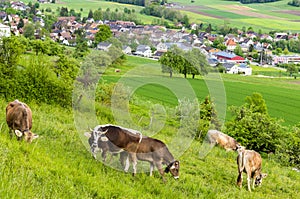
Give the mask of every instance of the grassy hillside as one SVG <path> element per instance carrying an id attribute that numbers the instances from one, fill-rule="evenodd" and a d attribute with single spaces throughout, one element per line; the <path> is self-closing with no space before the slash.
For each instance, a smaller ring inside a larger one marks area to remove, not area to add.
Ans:
<path id="1" fill-rule="evenodd" d="M 42 136 L 31 144 L 20 142 L 9 138 L 4 111 L 6 102 L 0 99 L 0 107 L 2 111 L 0 121 L 0 151 L 1 157 L 0 166 L 0 198 L 7 198 L 295 198 L 299 197 L 297 190 L 300 190 L 300 174 L 289 168 L 279 166 L 272 158 L 263 160 L 263 171 L 268 173 L 268 177 L 264 180 L 263 185 L 250 194 L 247 190 L 245 181 L 241 190 L 235 185 L 237 174 L 237 166 L 235 162 L 235 152 L 226 153 L 223 149 L 214 148 L 204 160 L 199 158 L 199 150 L 202 144 L 194 140 L 191 146 L 179 159 L 181 163 L 181 171 L 179 180 L 173 180 L 169 174 L 165 185 L 156 171 L 154 177 L 140 173 L 135 177 L 104 165 L 100 162 L 95 161 L 80 140 L 79 135 L 74 126 L 72 112 L 58 107 L 43 105 L 29 104 L 33 112 L 33 131 Z"/>

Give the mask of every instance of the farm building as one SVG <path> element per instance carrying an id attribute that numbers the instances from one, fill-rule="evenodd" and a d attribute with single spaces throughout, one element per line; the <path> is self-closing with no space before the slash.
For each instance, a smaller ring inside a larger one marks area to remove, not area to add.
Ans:
<path id="1" fill-rule="evenodd" d="M 215 55 L 216 57 L 219 61 L 224 63 L 225 62 L 241 63 L 244 63 L 245 61 L 245 59 L 244 58 L 233 53 L 226 53 L 228 52 L 220 51 L 222 52 L 218 52 L 214 53 L 214 57 Z"/>
<path id="2" fill-rule="evenodd" d="M 273 59 L 273 65 L 279 64 L 281 63 L 285 64 L 292 63 L 296 63 L 294 64 L 300 63 L 300 56 L 294 55 L 291 56 L 291 55 L 287 56 L 274 56 Z"/>

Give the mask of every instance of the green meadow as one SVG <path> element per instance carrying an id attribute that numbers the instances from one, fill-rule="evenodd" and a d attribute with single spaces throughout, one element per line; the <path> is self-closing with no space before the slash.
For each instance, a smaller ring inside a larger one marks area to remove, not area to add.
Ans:
<path id="1" fill-rule="evenodd" d="M 168 174 L 166 183 L 163 183 L 157 170 L 151 178 L 147 173 L 139 173 L 134 177 L 130 174 L 110 167 L 100 161 L 94 160 L 88 150 L 87 140 L 83 135 L 84 131 L 76 130 L 73 110 L 53 105 L 39 104 L 32 102 L 27 102 L 33 113 L 33 131 L 41 136 L 30 144 L 9 138 L 8 129 L 5 119 L 5 109 L 7 102 L 1 98 L 0 103 L 1 116 L 0 121 L 0 152 L 1 156 L 0 167 L 0 198 L 279 198 L 298 198 L 300 174 L 288 167 L 281 166 L 272 155 L 264 157 L 262 170 L 269 175 L 264 181 L 262 186 L 257 188 L 251 193 L 247 191 L 245 174 L 242 190 L 235 185 L 237 177 L 236 152 L 227 152 L 215 146 L 205 158 L 199 156 L 203 147 L 202 143 L 196 140 L 192 141 L 190 147 L 183 151 L 175 157 L 181 161 L 180 179 L 175 180 Z M 294 110 L 299 109 L 299 87 L 296 80 L 284 78 L 265 78 L 249 77 L 223 74 L 223 78 L 226 91 L 227 105 L 242 105 L 245 97 L 255 91 L 261 93 L 266 101 L 270 114 L 275 117 L 280 117 L 283 112 L 288 125 L 298 123 L 299 114 Z M 133 116 L 146 113 L 148 108 L 145 104 L 162 104 L 165 108 L 177 106 L 177 100 L 169 86 L 161 86 L 159 82 L 143 85 L 137 89 L 133 96 L 137 102 L 131 111 Z M 106 84 L 119 81 L 133 70 L 143 65 L 160 68 L 160 66 L 156 61 L 134 57 L 127 57 L 126 63 L 120 67 L 121 73 L 114 73 L 115 68 L 108 68 L 103 75 L 103 79 L 106 79 Z M 178 130 L 173 122 L 167 121 L 165 127 L 153 136 L 160 139 L 170 146 L 174 138 L 173 132 Z M 208 94 L 203 77 L 192 80 L 189 76 L 187 80 L 194 89 L 200 101 Z M 110 123 L 114 122 L 110 107 L 100 103 L 96 103 L 97 117 L 99 121 Z M 165 74 L 157 73 L 153 70 L 149 70 L 145 69 L 138 74 L 155 76 L 155 80 L 170 78 Z M 171 81 L 185 93 L 187 88 L 181 88 L 179 83 L 183 77 L 176 73 Z M 111 160 L 113 164 L 118 162 L 118 158 L 114 156 Z M 173 147 L 169 149 L 174 154 L 180 153 Z M 139 76 L 135 72 L 135 76 L 137 83 Z"/>

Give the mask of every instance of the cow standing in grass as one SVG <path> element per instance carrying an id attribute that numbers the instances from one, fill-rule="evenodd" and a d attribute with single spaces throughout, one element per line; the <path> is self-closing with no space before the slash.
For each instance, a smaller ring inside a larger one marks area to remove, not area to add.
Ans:
<path id="1" fill-rule="evenodd" d="M 166 145 L 161 141 L 150 137 L 142 136 L 140 132 L 130 129 L 123 128 L 118 126 L 110 125 L 98 125 L 92 132 L 94 141 L 92 143 L 96 143 L 101 136 L 105 135 L 109 141 L 115 145 L 115 146 L 128 152 L 129 158 L 126 162 L 125 171 L 128 171 L 129 167 L 129 161 L 132 162 L 133 168 L 133 175 L 136 175 L 136 170 L 137 160 L 148 161 L 150 164 L 150 176 L 152 174 L 154 167 L 157 167 L 164 181 L 165 181 L 164 174 L 170 172 L 175 179 L 179 178 L 179 161 L 175 160 L 173 156 L 169 151 Z M 162 167 L 163 164 L 168 165 L 164 171 Z M 91 149 L 97 146 L 92 144 Z"/>
<path id="2" fill-rule="evenodd" d="M 233 150 L 237 150 L 237 147 L 240 146 L 238 142 L 233 138 L 217 130 L 209 130 L 207 134 L 208 142 L 212 145 L 213 145 L 217 144 L 223 148 L 227 151 Z"/>
<path id="3" fill-rule="evenodd" d="M 262 179 L 266 177 L 268 175 L 266 174 L 261 173 L 261 169 L 262 161 L 260 154 L 252 150 L 246 150 L 244 146 L 239 146 L 237 150 L 238 152 L 237 160 L 238 168 L 238 172 L 237 185 L 242 188 L 242 181 L 243 177 L 242 174 L 244 171 L 247 175 L 247 179 L 248 189 L 251 193 L 251 186 L 250 188 L 251 180 L 252 179 L 253 180 L 252 185 L 252 189 L 254 189 L 254 185 L 260 186 L 262 183 Z"/>
<path id="4" fill-rule="evenodd" d="M 17 100 L 14 101 L 9 103 L 6 108 L 6 119 L 8 126 L 10 129 L 10 133 L 11 137 L 12 137 L 14 133 L 15 133 L 19 140 L 23 138 L 28 142 L 32 142 L 32 140 L 37 138 L 39 136 L 31 132 L 32 124 L 32 113 L 30 108 L 24 103 Z"/>

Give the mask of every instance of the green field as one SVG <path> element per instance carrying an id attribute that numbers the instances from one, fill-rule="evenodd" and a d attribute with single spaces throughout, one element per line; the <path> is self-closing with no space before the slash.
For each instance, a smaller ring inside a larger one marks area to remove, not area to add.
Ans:
<path id="1" fill-rule="evenodd" d="M 210 23 L 214 25 L 220 25 L 224 24 L 224 20 L 229 20 L 229 26 L 241 28 L 242 26 L 254 28 L 257 32 L 260 29 L 264 31 L 276 30 L 289 31 L 299 31 L 300 29 L 298 24 L 300 19 L 299 8 L 286 5 L 290 0 L 284 0 L 276 2 L 271 3 L 259 4 L 240 4 L 239 2 L 233 1 L 216 0 L 212 1 L 206 0 L 195 0 L 194 4 L 189 1 L 181 0 L 175 0 L 174 2 L 178 3 L 184 6 L 186 6 L 180 10 L 190 10 L 190 12 L 199 13 L 199 16 L 196 18 L 188 12 L 185 13 L 190 16 L 191 22 L 199 23 L 201 22 Z M 282 11 L 286 11 L 289 10 L 298 11 L 298 14 L 286 13 L 282 13 Z M 206 19 L 207 14 L 209 16 L 213 15 L 212 18 L 214 19 Z"/>
<path id="2" fill-rule="evenodd" d="M 208 24 L 210 23 L 214 26 L 218 26 L 226 24 L 231 27 L 237 27 L 241 29 L 243 27 L 252 27 L 256 32 L 260 29 L 264 32 L 268 32 L 272 30 L 281 31 L 290 31 L 295 32 L 300 31 L 299 24 L 300 17 L 299 12 L 299 8 L 287 5 L 288 0 L 284 0 L 272 3 L 258 4 L 240 4 L 239 2 L 233 1 L 216 0 L 212 1 L 208 0 L 197 0 L 193 3 L 185 0 L 176 0 L 174 1 L 186 7 L 179 9 L 183 14 L 189 15 L 190 23 L 203 23 Z M 151 24 L 156 17 L 142 15 L 139 13 L 144 7 L 127 4 L 121 4 L 113 2 L 109 2 L 102 0 L 91 0 L 87 1 L 73 0 L 61 0 L 54 4 L 40 4 L 41 8 L 46 8 L 48 7 L 55 11 L 57 7 L 66 7 L 74 9 L 78 13 L 82 8 L 82 17 L 87 16 L 90 9 L 91 10 L 95 10 L 99 8 L 113 10 L 117 9 L 121 11 L 126 7 L 126 8 L 135 10 L 138 18 L 145 24 Z M 292 11 L 298 11 L 298 14 L 284 13 L 281 11 Z M 29 2 L 32 0 L 26 0 L 24 2 Z M 236 6 L 242 6 L 240 7 L 234 7 Z"/>
<path id="3" fill-rule="evenodd" d="M 244 76 L 225 74 L 222 75 L 223 84 L 225 85 L 226 103 L 227 108 L 232 105 L 239 106 L 243 104 L 246 97 L 252 95 L 253 92 L 257 92 L 261 93 L 266 102 L 268 108 L 269 114 L 273 117 L 284 120 L 284 124 L 289 125 L 293 125 L 299 122 L 300 113 L 294 110 L 300 109 L 300 83 L 298 79 L 287 77 L 285 72 L 279 72 L 280 70 L 270 68 L 254 67 L 253 70 L 253 76 Z M 128 57 L 128 64 L 132 69 L 140 65 L 150 66 L 148 72 L 146 67 L 144 73 L 150 76 L 158 75 L 157 84 L 150 84 L 142 87 L 135 92 L 138 96 L 154 102 L 155 103 L 161 102 L 166 105 L 177 106 L 177 99 L 173 93 L 166 91 L 173 87 L 181 87 L 179 80 L 184 77 L 177 75 L 172 79 L 169 80 L 172 86 L 168 87 L 161 85 L 159 86 L 160 82 L 159 78 L 163 79 L 168 78 L 168 74 L 160 75 L 160 64 L 154 61 L 145 62 L 145 59 L 134 57 Z M 188 78 L 187 80 L 194 90 L 200 102 L 209 94 L 206 84 L 206 80 L 202 78 L 194 79 Z M 107 75 L 103 77 L 110 81 L 117 82 L 121 76 L 115 74 L 112 69 L 107 71 Z M 129 80 L 134 82 L 139 81 L 138 77 L 129 78 Z M 227 121 L 231 117 L 229 112 L 227 111 L 226 117 Z M 153 75 L 153 67 L 157 69 L 158 73 Z M 271 77 L 257 77 L 257 75 L 267 75 Z M 126 72 L 125 68 L 121 74 L 122 77 Z M 185 90 L 183 87 L 182 92 Z"/>

